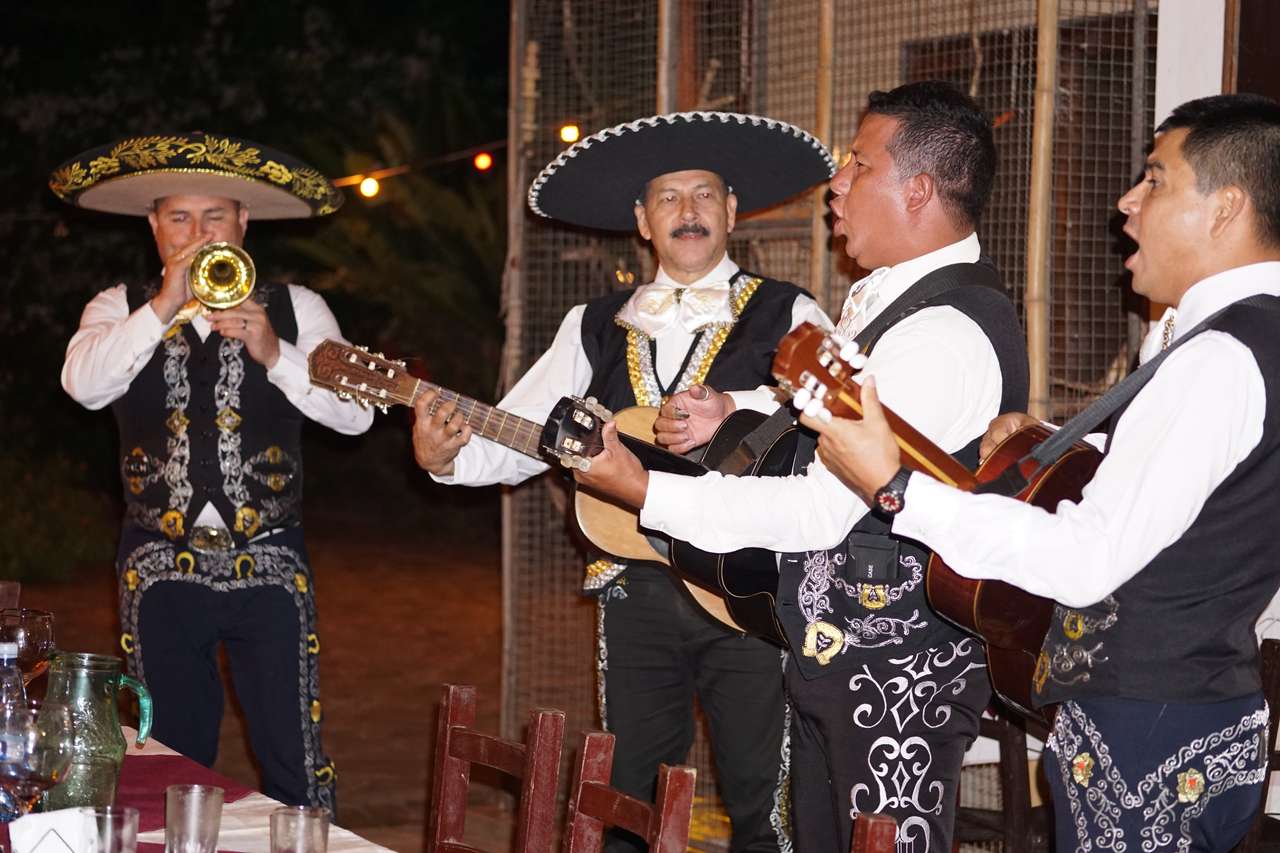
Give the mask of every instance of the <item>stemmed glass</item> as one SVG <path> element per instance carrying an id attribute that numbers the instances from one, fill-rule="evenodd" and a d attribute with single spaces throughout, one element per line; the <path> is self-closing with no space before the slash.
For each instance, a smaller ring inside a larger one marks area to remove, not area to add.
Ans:
<path id="1" fill-rule="evenodd" d="M 17 664 L 23 673 L 24 685 L 28 685 L 48 669 L 50 656 L 54 649 L 53 615 L 47 611 L 24 608 L 13 608 L 0 611 L 0 641 L 17 642 L 18 648 Z"/>
<path id="2" fill-rule="evenodd" d="M 19 815 L 28 813 L 45 790 L 61 781 L 71 764 L 74 744 L 71 713 L 68 706 L 31 699 L 25 701 L 0 705 L 0 787 L 16 801 Z"/>

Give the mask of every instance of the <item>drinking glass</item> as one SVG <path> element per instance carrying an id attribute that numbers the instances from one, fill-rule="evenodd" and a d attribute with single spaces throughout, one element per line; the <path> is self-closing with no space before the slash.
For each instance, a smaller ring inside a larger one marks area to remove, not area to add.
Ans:
<path id="1" fill-rule="evenodd" d="M 15 799 L 20 814 L 25 814 L 33 807 L 43 791 L 57 783 L 69 768 L 73 754 L 73 735 L 70 709 L 63 705 L 31 699 L 25 701 L 0 705 L 0 786 Z"/>
<path id="2" fill-rule="evenodd" d="M 286 806 L 272 810 L 270 822 L 270 853 L 326 853 L 330 813 L 327 808 L 308 806 Z"/>
<path id="3" fill-rule="evenodd" d="M 88 853 L 136 853 L 139 813 L 136 808 L 128 807 L 107 806 L 98 808 L 84 807 L 78 811 L 91 823 Z"/>
<path id="4" fill-rule="evenodd" d="M 224 791 L 220 787 L 204 785 L 171 785 L 166 790 L 165 829 L 165 853 L 215 853 L 219 831 Z"/>
<path id="5" fill-rule="evenodd" d="M 50 656 L 54 649 L 53 614 L 47 611 L 24 608 L 13 608 L 0 611 L 0 641 L 16 642 L 18 646 L 18 666 L 23 671 L 24 684 L 28 685 L 47 670 Z"/>

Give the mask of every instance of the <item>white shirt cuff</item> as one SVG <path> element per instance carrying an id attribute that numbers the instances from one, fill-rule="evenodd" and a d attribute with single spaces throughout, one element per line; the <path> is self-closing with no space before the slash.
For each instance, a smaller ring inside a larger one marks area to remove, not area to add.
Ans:
<path id="1" fill-rule="evenodd" d="M 727 392 L 734 402 L 737 410 L 752 410 L 766 414 L 771 414 L 779 407 L 779 403 L 772 390 L 766 386 L 755 389 Z"/>

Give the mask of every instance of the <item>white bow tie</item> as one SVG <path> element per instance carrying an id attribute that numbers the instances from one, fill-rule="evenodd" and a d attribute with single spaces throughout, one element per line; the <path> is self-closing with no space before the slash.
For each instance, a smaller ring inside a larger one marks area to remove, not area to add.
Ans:
<path id="1" fill-rule="evenodd" d="M 652 337 L 674 325 L 691 334 L 711 323 L 730 322 L 734 319 L 730 306 L 731 286 L 727 280 L 693 288 L 665 283 L 653 283 L 640 287 L 619 314 L 620 318 Z"/>

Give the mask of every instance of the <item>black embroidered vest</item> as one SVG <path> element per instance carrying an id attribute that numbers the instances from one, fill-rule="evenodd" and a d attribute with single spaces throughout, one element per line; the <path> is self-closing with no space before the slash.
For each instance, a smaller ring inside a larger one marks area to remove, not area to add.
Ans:
<path id="1" fill-rule="evenodd" d="M 740 271 L 731 282 L 737 320 L 729 329 L 710 328 L 702 332 L 675 391 L 699 381 L 721 391 L 746 390 L 774 383 L 771 372 L 773 357 L 780 339 L 791 329 L 793 300 L 808 293 L 793 284 L 766 279 Z M 638 400 L 636 382 L 652 396 L 657 387 L 646 335 L 621 327 L 614 318 L 635 291 L 620 291 L 598 298 L 587 305 L 582 322 L 582 343 L 593 373 L 588 392 L 613 411 L 638 404 L 660 406 L 661 399 Z"/>
<path id="2" fill-rule="evenodd" d="M 1097 604 L 1082 608 L 1058 607 L 1037 668 L 1036 699 L 1041 704 L 1091 696 L 1123 697 L 1157 702 L 1210 703 L 1250 694 L 1260 689 L 1255 623 L 1280 586 L 1276 555 L 1280 553 L 1280 490 L 1280 340 L 1275 333 L 1277 311 L 1237 304 L 1215 319 L 1208 328 L 1228 333 L 1249 348 L 1257 360 L 1266 389 L 1263 435 L 1259 443 L 1211 494 L 1186 533 L 1155 556 L 1139 573 Z M 1213 417 L 1187 408 L 1185 417 Z"/>
<path id="3" fill-rule="evenodd" d="M 846 672 L 872 657 L 904 656 L 968 636 L 932 611 L 925 593 L 924 578 L 930 552 L 917 542 L 890 534 L 890 521 L 874 512 L 864 515 L 841 545 L 831 549 L 781 555 L 779 585 L 776 610 L 802 675 L 811 678 Z M 986 284 L 999 280 L 990 270 L 980 275 L 975 263 L 973 273 L 963 273 L 963 284 L 910 307 L 894 319 L 895 324 L 925 307 L 952 306 L 973 320 L 989 338 L 997 356 L 1003 387 L 999 412 L 1026 410 L 1028 389 L 1028 368 L 1024 337 L 1014 307 L 1002 290 Z M 897 558 L 897 569 L 887 568 L 885 577 L 872 580 L 856 577 L 853 571 L 853 553 L 868 557 Z M 801 473 L 814 457 L 815 442 L 812 433 L 803 432 L 794 470 Z M 954 456 L 972 470 L 977 465 L 981 433 Z"/>
<path id="4" fill-rule="evenodd" d="M 211 332 L 205 341 L 186 323 L 159 343 L 152 358 L 131 382 L 128 392 L 113 404 L 119 431 L 127 527 L 184 542 L 206 502 L 212 502 L 239 546 L 259 532 L 299 524 L 302 481 L 300 433 L 303 416 L 267 378 L 265 368 L 250 358 L 242 342 Z M 280 340 L 296 342 L 297 325 L 287 287 L 259 284 L 251 297 L 262 304 Z M 155 291 L 130 287 L 128 295 L 131 312 L 144 304 Z"/>

